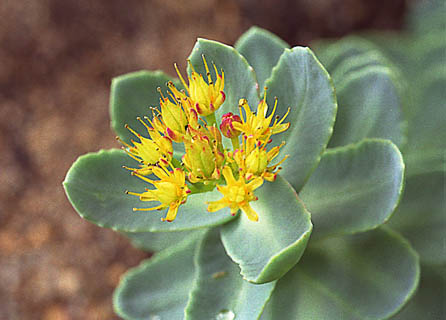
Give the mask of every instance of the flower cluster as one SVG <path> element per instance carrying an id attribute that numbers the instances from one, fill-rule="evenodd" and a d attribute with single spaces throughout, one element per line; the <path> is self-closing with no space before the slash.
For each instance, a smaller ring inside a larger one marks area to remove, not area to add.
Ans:
<path id="1" fill-rule="evenodd" d="M 158 201 L 159 205 L 149 208 L 134 208 L 134 211 L 145 211 L 169 208 L 166 217 L 163 221 L 173 221 L 177 214 L 179 206 L 185 203 L 189 195 L 216 189 L 224 196 L 220 200 L 208 202 L 208 211 L 213 212 L 229 206 L 232 215 L 236 214 L 240 208 L 250 220 L 257 221 L 258 216 L 249 203 L 258 199 L 254 194 L 254 190 L 260 187 L 265 180 L 274 181 L 286 157 L 274 165 L 270 165 L 279 152 L 284 143 L 267 150 L 267 145 L 272 141 L 270 136 L 284 131 L 289 128 L 289 123 L 283 123 L 288 113 L 280 119 L 274 116 L 277 105 L 277 98 L 272 113 L 267 117 L 268 106 L 266 102 L 266 87 L 263 99 L 258 105 L 256 112 L 252 112 L 246 99 L 240 99 L 239 105 L 240 115 L 229 113 L 224 114 L 218 126 L 215 112 L 224 102 L 226 97 L 224 90 L 224 71 L 219 72 L 213 63 L 216 79 L 212 78 L 207 62 L 203 55 L 203 61 L 206 72 L 207 82 L 192 66 L 188 60 L 192 71 L 186 82 L 176 66 L 176 70 L 185 90 L 178 90 L 172 82 L 167 83 L 168 95 L 164 96 L 159 88 L 160 100 L 159 107 L 151 107 L 152 117 L 137 118 L 148 131 L 149 138 L 144 137 L 126 125 L 139 141 L 132 140 L 130 145 L 119 139 L 128 155 L 139 162 L 139 168 L 123 167 L 129 170 L 136 176 L 152 185 L 156 189 L 147 189 L 142 193 L 126 191 L 130 195 L 138 196 L 141 201 Z M 183 144 L 185 153 L 180 161 L 174 157 L 173 142 Z M 223 136 L 232 141 L 232 150 L 223 148 Z M 155 175 L 158 181 L 146 176 Z"/>

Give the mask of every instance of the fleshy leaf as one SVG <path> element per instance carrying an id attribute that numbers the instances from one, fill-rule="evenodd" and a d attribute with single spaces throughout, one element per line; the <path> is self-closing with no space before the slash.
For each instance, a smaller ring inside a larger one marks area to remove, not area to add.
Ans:
<path id="1" fill-rule="evenodd" d="M 444 318 L 446 302 L 446 266 L 438 267 L 428 267 L 422 265 L 420 284 L 415 295 L 398 314 L 391 318 L 393 320 L 417 320 L 421 319 L 426 320 L 436 320 Z"/>
<path id="2" fill-rule="evenodd" d="M 377 51 L 369 51 L 346 59 L 335 68 L 328 70 L 332 76 L 335 85 L 338 102 L 338 110 L 333 134 L 328 147 L 335 147 L 358 142 L 365 138 L 376 138 L 389 139 L 400 147 L 404 140 L 404 130 L 402 110 L 402 102 L 400 96 L 402 80 L 397 73 Z"/>
<path id="3" fill-rule="evenodd" d="M 412 296 L 418 284 L 419 272 L 419 265 L 418 256 L 405 239 L 394 232 L 387 230 L 379 229 L 352 236 L 343 236 L 327 239 L 316 243 L 312 242 L 305 252 L 304 257 L 292 270 L 279 280 L 261 319 L 266 320 L 278 319 L 323 320 L 341 319 L 346 320 L 366 319 L 370 320 L 386 318 L 398 311 Z"/>
<path id="4" fill-rule="evenodd" d="M 175 246 L 184 241 L 188 241 L 192 237 L 196 237 L 199 232 L 205 232 L 201 229 L 199 230 L 182 231 L 174 232 L 124 232 L 123 234 L 130 239 L 133 245 L 138 248 L 146 251 L 155 252 L 163 250 L 169 247 Z"/>
<path id="5" fill-rule="evenodd" d="M 287 143 L 281 150 L 282 155 L 289 154 L 290 158 L 284 164 L 282 173 L 298 192 L 317 165 L 331 135 L 337 108 L 335 94 L 330 77 L 309 48 L 296 47 L 291 49 L 286 49 L 280 58 L 278 64 L 274 67 L 271 77 L 266 81 L 266 85 L 269 89 L 268 94 L 268 105 L 274 105 L 274 97 L 278 97 L 278 105 L 276 114 L 280 116 L 284 115 L 289 106 L 291 110 L 285 121 L 290 123 L 290 128 L 284 132 L 274 137 L 273 143 L 278 144 L 283 140 Z"/>
<path id="6" fill-rule="evenodd" d="M 309 213 L 298 198 L 296 193 L 286 180 L 278 176 L 276 181 L 272 183 L 265 182 L 263 186 L 255 192 L 259 199 L 250 203 L 252 207 L 258 214 L 260 220 L 256 222 L 250 221 L 243 212 L 239 213 L 240 217 L 232 222 L 223 226 L 221 232 L 222 241 L 229 256 L 240 266 L 242 276 L 247 280 L 254 283 L 263 283 L 275 280 L 282 276 L 298 262 L 306 246 L 311 233 L 312 227 Z"/>
<path id="7" fill-rule="evenodd" d="M 185 311 L 186 316 L 185 319 L 193 320 L 210 319 L 224 319 L 223 314 L 231 314 L 237 319 L 258 319 L 275 286 L 275 282 L 259 285 L 250 283 L 242 279 L 239 273 L 239 268 L 226 254 L 223 246 L 221 242 L 218 230 L 210 230 L 199 245 L 195 259 L 196 271 L 195 283 L 191 292 L 189 301 Z"/>
<path id="8" fill-rule="evenodd" d="M 224 103 L 216 112 L 217 120 L 225 113 L 229 112 L 238 113 L 238 103 L 240 98 L 246 98 L 250 104 L 257 106 L 259 101 L 258 88 L 254 71 L 249 65 L 245 58 L 232 47 L 218 42 L 204 39 L 198 39 L 189 57 L 190 61 L 197 72 L 201 74 L 206 75 L 202 57 L 204 55 L 208 63 L 214 62 L 219 71 L 223 69 L 225 77 L 225 84 L 224 91 L 226 95 L 226 99 Z M 210 68 L 211 75 L 215 80 L 215 70 Z"/>
<path id="9" fill-rule="evenodd" d="M 427 174 L 414 176 L 407 178 L 404 195 L 398 208 L 389 223 L 391 227 L 400 232 L 408 239 L 420 255 L 422 262 L 428 264 L 446 264 L 446 252 L 445 248 L 446 238 L 446 225 L 445 210 L 446 206 L 445 187 L 446 176 L 444 172 L 436 172 Z"/>
<path id="10" fill-rule="evenodd" d="M 141 202 L 138 197 L 124 194 L 126 189 L 137 192 L 142 192 L 150 185 L 136 177 L 130 175 L 129 171 L 122 168 L 122 165 L 135 166 L 135 162 L 121 150 L 103 150 L 97 153 L 91 153 L 80 157 L 70 169 L 64 182 L 65 190 L 70 201 L 78 213 L 84 218 L 102 227 L 111 228 L 115 230 L 129 232 L 142 232 L 181 231 L 218 225 L 233 219 L 228 210 L 224 209 L 216 213 L 208 213 L 206 201 L 215 201 L 221 196 L 217 189 L 211 192 L 195 194 L 188 197 L 186 204 L 180 206 L 176 219 L 170 223 L 159 220 L 166 215 L 166 210 L 147 212 L 132 212 L 133 208 L 153 207 L 159 202 Z"/>
<path id="11" fill-rule="evenodd" d="M 149 106 L 159 106 L 159 100 L 160 96 L 156 89 L 159 87 L 163 89 L 166 88 L 166 83 L 172 78 L 160 71 L 138 71 L 117 77 L 112 80 L 110 99 L 110 113 L 112 121 L 111 126 L 122 139 L 129 143 L 131 138 L 135 138 L 124 126 L 127 124 L 138 132 L 144 135 L 146 130 L 140 122 L 136 120 L 137 117 L 152 116 Z"/>
<path id="12" fill-rule="evenodd" d="M 253 26 L 237 40 L 235 47 L 247 60 L 254 69 L 256 75 L 260 90 L 262 93 L 266 79 L 268 79 L 271 74 L 273 68 L 277 63 L 285 48 L 289 48 L 289 45 L 281 39 L 267 30 Z"/>
<path id="13" fill-rule="evenodd" d="M 346 65 L 346 61 L 369 52 L 376 50 L 375 46 L 370 42 L 363 38 L 356 36 L 347 36 L 340 40 L 336 41 L 318 40 L 312 44 L 318 58 L 327 70 L 331 71 L 338 70 L 342 64 Z"/>
<path id="14" fill-rule="evenodd" d="M 201 237 L 197 237 L 179 245 L 165 250 L 146 260 L 137 267 L 129 270 L 122 279 L 114 294 L 113 302 L 116 313 L 125 319 L 137 320 L 148 319 L 183 319 L 184 309 L 186 307 L 190 290 L 194 282 L 194 271 L 195 267 L 193 262 L 195 249 L 197 242 Z"/>
<path id="15" fill-rule="evenodd" d="M 365 140 L 361 143 L 327 150 L 324 154 L 319 165 L 306 184 L 299 195 L 307 208 L 312 214 L 312 221 L 314 225 L 313 237 L 319 238 L 339 234 L 349 234 L 373 229 L 385 222 L 391 215 L 396 207 L 402 192 L 403 185 L 404 165 L 401 155 L 397 147 L 388 140 Z"/>
<path id="16" fill-rule="evenodd" d="M 440 64 L 428 70 L 423 74 L 419 76 L 419 82 L 413 89 L 416 93 L 415 105 L 410 105 L 411 110 L 414 114 L 409 121 L 408 144 L 403 150 L 408 170 L 408 176 L 425 173 L 444 170 L 444 159 L 446 147 L 446 92 L 444 89 L 446 85 L 446 69 Z"/>

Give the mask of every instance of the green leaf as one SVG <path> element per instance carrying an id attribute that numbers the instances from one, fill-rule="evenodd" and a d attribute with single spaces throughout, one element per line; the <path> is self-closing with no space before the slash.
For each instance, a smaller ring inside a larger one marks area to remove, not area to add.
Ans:
<path id="1" fill-rule="evenodd" d="M 332 77 L 335 86 L 338 103 L 338 110 L 333 134 L 328 147 L 336 147 L 358 142 L 365 138 L 376 138 L 389 139 L 400 147 L 404 140 L 403 129 L 402 100 L 400 96 L 403 86 L 402 78 L 396 68 L 378 51 L 377 47 L 370 42 L 360 37 L 350 36 L 327 46 L 320 44 L 317 51 L 318 55 Z"/>
<path id="2" fill-rule="evenodd" d="M 149 212 L 133 212 L 132 208 L 154 207 L 159 202 L 141 202 L 138 197 L 125 194 L 125 190 L 137 192 L 143 192 L 150 185 L 136 177 L 130 175 L 129 171 L 120 167 L 124 165 L 134 167 L 136 163 L 121 150 L 111 150 L 107 151 L 103 150 L 97 153 L 91 153 L 80 157 L 70 169 L 64 182 L 65 191 L 70 201 L 78 213 L 84 218 L 102 227 L 111 228 L 115 230 L 129 232 L 142 232 L 181 231 L 212 226 L 222 224 L 234 218 L 230 215 L 229 210 L 224 209 L 216 213 L 208 213 L 206 201 L 213 201 L 219 199 L 221 195 L 217 190 L 205 193 L 195 194 L 188 197 L 186 204 L 180 206 L 177 217 L 174 222 L 162 222 L 160 218 L 165 217 L 167 209 Z"/>
<path id="3" fill-rule="evenodd" d="M 193 261 L 194 253 L 197 242 L 202 237 L 197 237 L 182 244 L 165 250 L 151 258 L 146 260 L 137 267 L 129 270 L 121 280 L 119 285 L 115 291 L 113 301 L 115 312 L 125 319 L 182 319 L 184 314 L 184 308 L 186 307 L 190 290 L 194 282 L 194 265 Z"/>
<path id="4" fill-rule="evenodd" d="M 355 36 L 348 36 L 336 41 L 319 40 L 312 44 L 315 50 L 317 56 L 326 69 L 330 71 L 339 69 L 341 64 L 346 64 L 346 61 L 369 52 L 376 51 L 376 47 L 372 43 L 361 37 Z"/>
<path id="5" fill-rule="evenodd" d="M 396 146 L 387 140 L 365 140 L 361 143 L 328 150 L 323 156 L 319 165 L 299 194 L 306 207 L 312 214 L 312 221 L 315 227 L 313 237 L 324 237 L 332 235 L 354 233 L 373 229 L 385 222 L 390 217 L 397 205 L 403 188 L 403 182 L 404 164 L 400 153 Z"/>
<path id="6" fill-rule="evenodd" d="M 396 73 L 386 66 L 377 64 L 373 65 L 377 60 L 374 53 L 369 53 L 364 55 L 355 57 L 346 61 L 351 71 L 347 75 L 345 70 L 340 74 L 334 70 L 333 79 L 337 91 L 338 105 L 338 111 L 333 134 L 328 147 L 335 147 L 358 142 L 365 138 L 377 138 L 388 139 L 399 146 L 404 142 L 403 128 L 403 117 L 401 107 L 401 101 Z M 360 66 L 354 69 L 355 64 Z"/>
<path id="7" fill-rule="evenodd" d="M 289 48 L 289 45 L 281 39 L 267 30 L 253 26 L 237 40 L 235 47 L 246 59 L 254 69 L 256 74 L 260 92 L 262 92 L 266 79 L 268 79 L 271 74 L 273 68 L 277 63 L 285 48 Z"/>
<path id="8" fill-rule="evenodd" d="M 418 256 L 405 239 L 390 230 L 379 229 L 357 235 L 332 238 L 317 242 L 312 241 L 301 261 L 289 273 L 279 280 L 261 318 L 263 320 L 277 319 L 322 320 L 342 319 L 346 320 L 366 319 L 370 320 L 386 318 L 398 311 L 412 296 L 418 284 L 419 270 Z"/>
<path id="9" fill-rule="evenodd" d="M 416 103 L 410 106 L 414 115 L 409 119 L 408 145 L 403 150 L 408 170 L 408 176 L 444 170 L 444 164 L 446 145 L 446 92 L 444 89 L 446 86 L 446 68 L 435 67 L 427 70 L 424 74 L 419 77 L 419 82 L 413 90 L 418 90 Z"/>
<path id="10" fill-rule="evenodd" d="M 402 310 L 398 314 L 391 318 L 393 320 L 417 320 L 421 319 L 426 320 L 432 320 L 443 319 L 445 314 L 446 298 L 446 266 L 438 267 L 432 267 L 422 266 L 420 284 L 418 289 L 415 295 Z"/>
<path id="11" fill-rule="evenodd" d="M 418 33 L 424 36 L 431 32 L 435 30 L 439 30 L 443 31 L 443 35 L 446 30 L 446 4 L 444 0 L 430 0 L 428 1 L 418 1 L 411 3 L 411 5 L 406 18 L 407 24 L 411 31 Z"/>
<path id="12" fill-rule="evenodd" d="M 398 209 L 389 221 L 390 226 L 405 236 L 411 243 L 420 255 L 422 262 L 428 264 L 446 264 L 446 252 L 445 248 L 446 238 L 446 222 L 445 215 L 446 201 L 444 184 L 446 180 L 445 172 L 435 172 L 428 174 L 413 176 L 406 179 L 406 185 L 404 195 Z"/>
<path id="13" fill-rule="evenodd" d="M 129 238 L 134 246 L 142 250 L 153 252 L 161 251 L 169 247 L 175 246 L 184 241 L 188 241 L 192 237 L 196 237 L 198 233 L 202 233 L 204 231 L 201 229 L 199 230 L 188 231 L 168 232 L 124 232 L 123 234 L 128 238 Z"/>
<path id="14" fill-rule="evenodd" d="M 273 105 L 273 98 L 278 97 L 278 105 L 276 114 L 280 116 L 284 115 L 289 106 L 291 110 L 285 122 L 290 122 L 290 128 L 285 132 L 273 137 L 273 143 L 278 144 L 284 139 L 287 143 L 281 150 L 282 156 L 289 153 L 290 157 L 284 164 L 282 173 L 298 192 L 317 165 L 331 135 L 337 108 L 335 94 L 330 77 L 309 48 L 296 47 L 292 49 L 286 49 L 280 58 L 278 64 L 274 67 L 271 77 L 266 81 L 266 85 L 269 89 L 268 94 L 268 103 Z"/>
<path id="15" fill-rule="evenodd" d="M 141 123 L 135 119 L 138 117 L 153 116 L 148 107 L 159 105 L 160 94 L 156 91 L 158 87 L 165 88 L 166 83 L 172 78 L 160 71 L 139 71 L 117 77 L 112 80 L 110 99 L 110 113 L 112 121 L 111 126 L 122 139 L 129 143 L 131 138 L 135 138 L 124 126 L 127 124 L 138 132 L 142 134 L 147 131 Z"/>
<path id="16" fill-rule="evenodd" d="M 206 73 L 203 62 L 202 55 L 204 55 L 208 63 L 213 62 L 219 71 L 223 69 L 225 76 L 225 84 L 224 91 L 226 95 L 226 99 L 224 103 L 216 112 L 217 120 L 225 113 L 230 112 L 234 112 L 238 113 L 238 103 L 241 98 L 246 98 L 250 104 L 257 106 L 259 101 L 258 88 L 254 71 L 243 56 L 238 53 L 233 47 L 214 41 L 203 39 L 198 39 L 189 57 L 190 61 L 197 72 L 205 75 Z M 215 70 L 211 68 L 211 75 L 215 80 Z"/>
<path id="17" fill-rule="evenodd" d="M 203 239 L 197 250 L 197 254 L 195 259 L 196 271 L 195 283 L 191 292 L 189 301 L 185 311 L 186 317 L 184 318 L 190 320 L 195 319 L 199 320 L 206 319 L 225 319 L 224 314 L 231 320 L 230 315 L 238 319 L 258 319 L 275 286 L 275 282 L 260 285 L 252 284 L 242 279 L 239 273 L 239 269 L 226 254 L 217 230 L 210 230 Z"/>
<path id="18" fill-rule="evenodd" d="M 239 218 L 223 226 L 221 232 L 222 241 L 229 256 L 240 266 L 242 276 L 247 280 L 254 283 L 265 283 L 280 278 L 298 262 L 307 244 L 312 228 L 310 217 L 294 190 L 285 179 L 278 176 L 276 181 L 272 183 L 265 182 L 263 186 L 255 192 L 260 200 L 249 203 L 259 216 L 258 222 L 250 221 L 242 211 Z"/>

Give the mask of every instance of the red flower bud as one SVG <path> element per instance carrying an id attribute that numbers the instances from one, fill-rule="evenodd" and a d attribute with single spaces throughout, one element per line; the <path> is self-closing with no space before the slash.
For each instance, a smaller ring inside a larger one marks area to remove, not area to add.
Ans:
<path id="1" fill-rule="evenodd" d="M 241 134 L 240 130 L 235 129 L 233 125 L 233 122 L 237 122 L 241 123 L 241 119 L 240 116 L 232 114 L 231 112 L 227 113 L 222 116 L 222 121 L 220 125 L 220 131 L 221 129 L 223 135 L 228 138 L 234 138 Z"/>

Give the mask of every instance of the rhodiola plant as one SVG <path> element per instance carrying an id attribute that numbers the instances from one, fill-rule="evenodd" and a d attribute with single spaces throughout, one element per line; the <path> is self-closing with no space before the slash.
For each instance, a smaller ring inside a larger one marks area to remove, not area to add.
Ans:
<path id="1" fill-rule="evenodd" d="M 188 76 L 172 79 L 162 72 L 141 71 L 114 78 L 111 92 L 111 118 L 124 150 L 106 150 L 81 156 L 68 172 L 64 185 L 69 199 L 82 217 L 99 225 L 122 232 L 138 247 L 156 252 L 154 256 L 126 274 L 115 292 L 114 303 L 116 313 L 127 319 L 384 319 L 398 311 L 412 295 L 418 283 L 418 256 L 405 239 L 389 228 L 377 228 L 390 218 L 399 200 L 403 187 L 404 163 L 396 144 L 403 143 L 403 128 L 396 76 L 382 58 L 374 58 L 347 71 L 333 67 L 333 72 L 349 78 L 348 85 L 340 86 L 339 112 L 344 117 L 356 118 L 360 125 L 354 129 L 345 126 L 349 121 L 335 121 L 337 106 L 335 90 L 331 77 L 309 48 L 299 47 L 289 48 L 286 43 L 264 30 L 252 28 L 239 39 L 234 48 L 214 41 L 198 39 L 188 60 Z M 370 65 L 376 65 L 386 71 L 371 78 L 362 70 Z M 355 113 L 352 105 L 362 105 L 366 113 Z M 387 119 L 382 106 L 385 102 L 391 116 Z M 327 149 L 334 126 L 335 134 Z"/>

